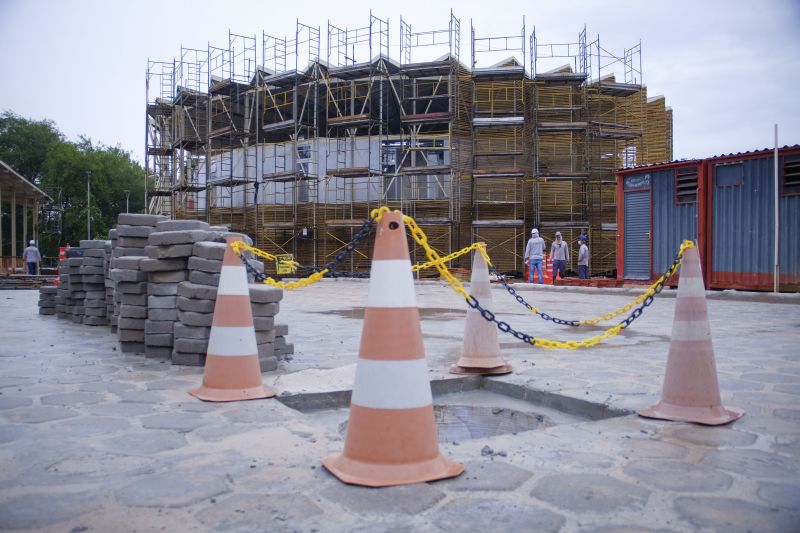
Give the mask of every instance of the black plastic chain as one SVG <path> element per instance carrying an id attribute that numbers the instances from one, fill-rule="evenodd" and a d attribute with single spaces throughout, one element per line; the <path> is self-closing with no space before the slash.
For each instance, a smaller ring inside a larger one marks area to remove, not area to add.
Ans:
<path id="1" fill-rule="evenodd" d="M 497 319 L 494 313 L 487 309 L 482 307 L 479 302 L 474 296 L 470 295 L 466 301 L 469 306 L 470 307 L 478 311 L 483 318 L 490 322 L 495 323 L 500 332 L 509 333 L 518 339 L 535 346 L 536 338 L 516 330 L 506 322 Z"/>
<path id="2" fill-rule="evenodd" d="M 643 314 L 645 308 L 650 306 L 654 300 L 654 296 L 662 291 L 666 282 L 675 274 L 682 259 L 682 254 L 679 252 L 658 282 L 654 285 L 654 294 L 647 296 L 640 306 L 634 309 L 627 318 L 617 324 L 624 330 Z M 493 312 L 481 306 L 478 300 L 470 294 L 466 302 L 470 307 L 477 310 L 484 319 L 495 324 L 500 331 L 512 334 L 516 338 L 532 345 L 536 345 L 537 339 L 532 336 L 516 330 L 504 321 L 498 320 Z M 504 277 L 498 274 L 496 268 L 492 267 L 493 272 L 504 284 L 517 301 L 524 305 L 530 310 L 536 311 L 506 283 Z M 553 320 L 554 317 L 541 313 L 536 313 L 541 315 L 543 319 L 566 325 L 580 325 L 575 321 L 564 321 L 560 319 Z"/>
<path id="3" fill-rule="evenodd" d="M 662 291 L 667 280 L 673 276 L 677 270 L 682 260 L 681 254 L 679 253 L 664 273 L 659 282 L 656 283 L 654 287 L 654 294 L 647 296 L 640 306 L 634 309 L 631 313 L 625 320 L 621 321 L 618 325 L 622 325 L 622 329 L 625 329 L 631 325 L 635 320 L 641 316 L 645 308 L 650 306 L 654 300 L 654 296 L 658 294 Z"/>
<path id="4" fill-rule="evenodd" d="M 528 303 L 522 296 L 518 294 L 516 290 L 507 283 L 505 277 L 498 273 L 497 269 L 493 265 L 492 272 L 501 282 L 506 289 L 518 302 L 526 307 L 530 311 L 534 313 L 544 320 L 553 322 L 560 325 L 564 325 L 576 327 L 580 326 L 580 322 L 573 320 L 566 320 L 543 313 Z"/>
<path id="5" fill-rule="evenodd" d="M 335 267 L 342 262 L 356 249 L 363 239 L 369 235 L 372 230 L 376 216 L 365 220 L 352 240 L 330 261 L 321 267 L 315 267 L 304 265 L 298 265 L 297 269 L 318 272 L 327 269 L 328 273 L 331 277 L 344 276 L 351 276 L 355 273 L 345 272 L 336 272 Z M 243 262 L 248 273 L 253 275 L 256 281 L 262 282 L 270 276 L 255 269 L 244 256 L 244 252 L 238 255 Z"/>

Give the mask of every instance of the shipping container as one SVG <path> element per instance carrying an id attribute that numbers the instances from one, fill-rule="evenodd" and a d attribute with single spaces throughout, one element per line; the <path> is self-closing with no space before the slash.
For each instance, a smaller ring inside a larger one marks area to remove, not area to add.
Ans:
<path id="1" fill-rule="evenodd" d="M 697 241 L 700 253 L 707 288 L 753 290 L 773 290 L 774 275 L 775 203 L 774 150 L 764 150 L 710 157 L 702 160 L 679 161 L 617 171 L 618 203 L 617 278 L 629 281 L 654 281 L 670 265 L 683 239 Z M 800 291 L 800 145 L 779 149 L 779 210 L 778 239 L 779 290 Z"/>

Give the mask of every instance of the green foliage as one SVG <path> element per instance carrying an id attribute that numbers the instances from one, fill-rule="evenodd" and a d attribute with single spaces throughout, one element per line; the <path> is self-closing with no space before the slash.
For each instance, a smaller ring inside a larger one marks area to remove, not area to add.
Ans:
<path id="1" fill-rule="evenodd" d="M 131 158 L 129 153 L 119 147 L 110 147 L 92 143 L 91 139 L 82 136 L 77 142 L 67 142 L 50 121 L 34 122 L 5 111 L 0 119 L 0 158 L 52 196 L 60 216 L 53 215 L 57 210 L 43 211 L 40 220 L 40 249 L 45 256 L 57 256 L 57 247 L 69 243 L 75 245 L 87 236 L 87 172 L 90 188 L 91 238 L 107 238 L 109 229 L 115 226 L 118 214 L 126 210 L 125 190 L 129 191 L 130 212 L 142 212 L 144 208 L 144 170 Z M 44 134 L 46 128 L 57 136 Z"/>

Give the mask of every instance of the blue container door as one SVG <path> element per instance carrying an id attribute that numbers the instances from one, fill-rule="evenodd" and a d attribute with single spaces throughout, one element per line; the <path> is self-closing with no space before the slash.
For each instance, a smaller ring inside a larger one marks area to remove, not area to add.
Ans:
<path id="1" fill-rule="evenodd" d="M 628 192 L 624 193 L 624 278 L 635 280 L 649 280 L 650 276 L 650 193 L 647 189 L 643 191 Z"/>

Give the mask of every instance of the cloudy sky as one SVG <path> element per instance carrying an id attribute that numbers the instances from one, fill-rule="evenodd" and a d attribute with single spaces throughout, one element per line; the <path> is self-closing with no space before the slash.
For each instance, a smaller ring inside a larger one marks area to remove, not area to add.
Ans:
<path id="1" fill-rule="evenodd" d="M 650 96 L 663 94 L 674 111 L 674 155 L 676 160 L 773 146 L 773 124 L 779 123 L 781 144 L 800 144 L 800 0 L 712 0 L 628 1 L 624 0 L 520 1 L 456 1 L 406 0 L 402 2 L 374 2 L 374 15 L 389 20 L 391 55 L 398 58 L 400 15 L 417 31 L 447 28 L 451 8 L 461 20 L 461 58 L 468 63 L 470 54 L 470 20 L 478 37 L 520 34 L 524 15 L 527 35 L 535 28 L 539 43 L 573 42 L 585 23 L 589 42 L 599 36 L 602 47 L 618 55 L 641 40 L 643 80 Z M 257 49 L 260 56 L 262 31 L 274 35 L 293 34 L 296 20 L 321 28 L 324 57 L 328 22 L 340 27 L 358 28 L 369 24 L 369 9 L 364 2 L 305 0 L 301 2 L 173 0 L 102 1 L 88 0 L 0 0 L 0 108 L 33 119 L 52 119 L 70 140 L 84 134 L 96 142 L 120 146 L 142 162 L 145 133 L 145 74 L 147 59 L 171 61 L 183 46 L 204 49 L 209 45 L 226 46 L 229 29 L 236 33 L 257 36 Z"/>

